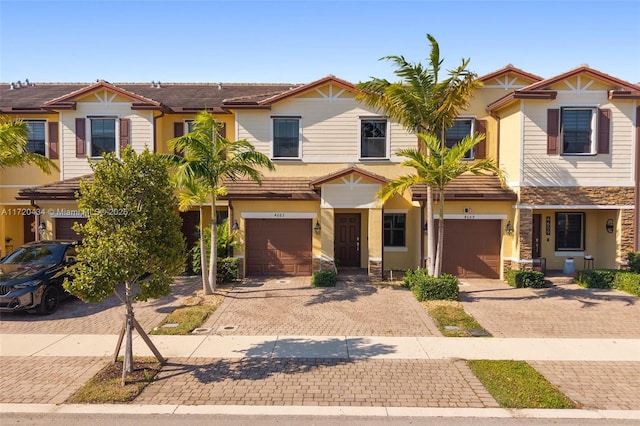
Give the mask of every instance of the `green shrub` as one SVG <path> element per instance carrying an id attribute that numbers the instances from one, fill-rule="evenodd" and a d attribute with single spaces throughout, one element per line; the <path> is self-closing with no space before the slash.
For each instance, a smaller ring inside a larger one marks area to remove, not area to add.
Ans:
<path id="1" fill-rule="evenodd" d="M 544 274 L 538 271 L 524 270 L 508 270 L 507 273 L 507 282 L 510 286 L 518 288 L 523 288 L 527 287 L 532 288 L 540 288 L 544 287 L 545 283 L 544 278 Z"/>
<path id="2" fill-rule="evenodd" d="M 405 274 L 403 285 L 411 290 L 419 301 L 430 300 L 458 300 L 459 294 L 459 281 L 457 277 L 449 274 L 443 274 L 438 278 L 428 275 L 427 269 L 420 269 L 416 270 L 408 270 Z"/>
<path id="3" fill-rule="evenodd" d="M 630 271 L 637 273 L 640 273 L 640 252 L 629 252 L 627 255 L 628 266 Z"/>
<path id="4" fill-rule="evenodd" d="M 640 297 L 640 273 L 636 273 L 624 271 L 621 271 L 615 275 L 613 287 L 615 288 Z"/>
<path id="5" fill-rule="evenodd" d="M 332 270 L 324 270 L 320 271 L 317 271 L 313 273 L 311 281 L 311 285 L 315 287 L 334 287 L 336 284 L 336 273 Z"/>
<path id="6" fill-rule="evenodd" d="M 229 282 L 235 281 L 238 277 L 239 265 L 239 258 L 217 258 L 217 280 L 224 283 Z"/>
<path id="7" fill-rule="evenodd" d="M 218 258 L 227 258 L 233 256 L 233 249 L 241 245 L 236 241 L 237 231 L 229 231 L 229 223 L 228 219 L 226 219 L 217 225 L 216 248 L 217 246 L 216 253 Z M 201 272 L 201 259 L 200 240 L 199 237 L 191 251 L 192 259 L 192 268 L 195 274 Z M 206 227 L 204 230 L 204 237 L 205 243 L 207 264 L 210 255 L 211 239 L 211 227 Z"/>
<path id="8" fill-rule="evenodd" d="M 604 269 L 588 269 L 578 271 L 576 279 L 578 284 L 586 288 L 612 288 L 616 274 L 620 271 L 616 270 Z"/>

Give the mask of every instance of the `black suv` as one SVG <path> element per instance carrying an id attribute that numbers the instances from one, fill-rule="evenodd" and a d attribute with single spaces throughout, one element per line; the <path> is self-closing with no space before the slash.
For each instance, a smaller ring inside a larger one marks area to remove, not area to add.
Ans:
<path id="1" fill-rule="evenodd" d="M 67 266 L 75 263 L 77 241 L 56 240 L 27 243 L 0 261 L 0 312 L 13 312 L 23 310 L 36 310 L 37 313 L 45 315 L 53 313 L 58 309 L 59 301 L 71 295 L 62 288 Z"/>

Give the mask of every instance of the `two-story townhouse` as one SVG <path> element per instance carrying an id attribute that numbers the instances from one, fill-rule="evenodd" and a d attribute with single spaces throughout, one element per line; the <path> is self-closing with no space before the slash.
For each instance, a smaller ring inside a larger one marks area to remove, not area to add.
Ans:
<path id="1" fill-rule="evenodd" d="M 89 160 L 99 161 L 104 152 L 115 152 L 117 156 L 126 145 L 139 152 L 147 148 L 160 153 L 168 153 L 166 141 L 187 132 L 198 111 L 209 110 L 223 126 L 223 131 L 229 130 L 229 137 L 233 137 L 234 121 L 229 112 L 220 108 L 223 98 L 279 93 L 292 87 L 288 85 L 221 84 L 217 83 L 189 84 L 133 83 L 115 84 L 99 81 L 93 84 L 10 83 L 0 85 L 0 113 L 26 122 L 30 130 L 28 148 L 53 160 L 61 171 L 48 175 L 32 166 L 0 170 L 0 251 L 5 254 L 23 243 L 41 238 L 80 238 L 72 229 L 73 223 L 85 221 L 84 214 L 77 209 L 76 197 L 80 179 L 91 173 Z M 194 212 L 185 212 L 183 230 L 189 242 L 193 245 L 195 228 L 199 218 Z M 210 205 L 205 214 L 210 217 Z"/>
<path id="2" fill-rule="evenodd" d="M 640 142 L 639 115 L 640 87 L 582 65 L 566 73 L 534 83 L 512 92 L 490 104 L 487 108 L 500 122 L 500 165 L 509 172 L 509 185 L 519 194 L 515 209 L 515 232 L 511 260 L 515 268 L 528 267 L 532 262 L 545 264 L 548 269 L 569 271 L 586 267 L 617 268 L 627 252 L 638 247 L 637 209 L 638 205 L 638 146 Z"/>

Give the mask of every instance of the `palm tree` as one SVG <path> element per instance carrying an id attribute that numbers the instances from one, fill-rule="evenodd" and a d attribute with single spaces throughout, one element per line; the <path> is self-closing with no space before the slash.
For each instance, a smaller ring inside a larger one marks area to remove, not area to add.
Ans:
<path id="1" fill-rule="evenodd" d="M 380 59 L 393 61 L 396 68 L 394 72 L 401 80 L 394 83 L 378 78 L 355 85 L 361 92 L 357 95 L 357 99 L 370 106 L 381 111 L 413 133 L 432 134 L 440 135 L 443 142 L 446 129 L 452 126 L 460 111 L 467 107 L 473 90 L 480 86 L 475 74 L 467 70 L 469 59 L 464 59 L 456 69 L 450 71 L 447 79 L 439 81 L 442 63 L 438 43 L 432 35 L 426 34 L 431 46 L 428 66 L 407 61 L 403 56 L 387 56 Z M 435 238 L 431 231 L 428 235 L 427 249 L 428 255 L 427 269 L 431 275 L 435 268 Z M 428 229 L 433 229 L 433 198 L 432 189 L 428 185 L 426 204 Z M 426 151 L 427 147 L 421 146 L 422 151 Z"/>
<path id="2" fill-rule="evenodd" d="M 220 126 L 209 112 L 201 111 L 193 122 L 193 130 L 182 136 L 169 140 L 169 147 L 184 156 L 167 154 L 163 156 L 175 166 L 175 181 L 179 190 L 185 189 L 186 195 L 182 195 L 183 205 L 194 204 L 202 205 L 206 200 L 212 204 L 211 224 L 211 245 L 208 276 L 208 282 L 203 278 L 203 289 L 206 294 L 214 293 L 216 286 L 217 254 L 217 224 L 215 211 L 216 199 L 227 192 L 223 183 L 224 179 L 235 180 L 241 177 L 246 177 L 261 184 L 261 172 L 257 169 L 263 167 L 269 170 L 275 170 L 274 166 L 267 156 L 255 150 L 252 144 L 245 140 L 231 141 L 221 136 L 219 130 Z M 204 247 L 202 232 L 201 234 L 201 247 Z"/>
<path id="3" fill-rule="evenodd" d="M 431 134 L 417 134 L 430 153 L 427 155 L 416 149 L 405 149 L 398 152 L 399 156 L 409 158 L 401 163 L 405 166 L 415 168 L 416 174 L 400 176 L 387 184 L 379 191 L 378 196 L 383 202 L 397 194 L 402 194 L 411 187 L 417 184 L 425 184 L 437 191 L 439 212 L 438 237 L 433 274 L 436 278 L 440 276 L 442 265 L 442 257 L 444 237 L 444 195 L 446 186 L 456 178 L 465 173 L 471 173 L 476 175 L 491 174 L 497 175 L 504 186 L 504 175 L 492 159 L 485 159 L 473 161 L 463 161 L 466 153 L 486 137 L 481 134 L 466 137 L 452 148 L 444 147 L 439 138 Z"/>
<path id="4" fill-rule="evenodd" d="M 28 164 L 33 164 L 49 175 L 54 170 L 59 170 L 54 162 L 42 155 L 28 151 L 27 146 L 29 131 L 26 123 L 19 119 L 10 119 L 3 116 L 0 120 L 0 170 L 11 167 L 19 167 Z"/>

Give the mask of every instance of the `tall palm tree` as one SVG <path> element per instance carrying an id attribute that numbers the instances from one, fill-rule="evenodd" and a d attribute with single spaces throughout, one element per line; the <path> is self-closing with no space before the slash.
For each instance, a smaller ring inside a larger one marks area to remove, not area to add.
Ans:
<path id="1" fill-rule="evenodd" d="M 0 117 L 0 170 L 11 167 L 19 167 L 28 164 L 33 164 L 49 175 L 54 170 L 59 170 L 54 162 L 42 155 L 28 151 L 27 146 L 29 131 L 26 123 L 19 119 L 12 119 L 5 117 Z"/>
<path id="2" fill-rule="evenodd" d="M 245 140 L 231 141 L 221 136 L 219 130 L 220 126 L 209 112 L 201 111 L 193 122 L 193 130 L 182 136 L 169 140 L 169 147 L 183 155 L 166 155 L 162 156 L 175 166 L 175 180 L 178 189 L 187 188 L 187 192 L 191 193 L 194 204 L 202 205 L 205 200 L 211 202 L 212 207 L 211 222 L 211 244 L 208 277 L 208 283 L 203 279 L 203 289 L 206 295 L 214 292 L 216 287 L 217 253 L 217 223 L 215 211 L 215 207 L 218 197 L 225 194 L 226 190 L 223 183 L 224 179 L 235 180 L 244 176 L 256 182 L 261 183 L 261 175 L 259 168 L 274 170 L 274 166 L 267 156 L 255 150 L 252 144 Z M 201 235 L 201 247 L 204 247 L 204 243 Z"/>
<path id="3" fill-rule="evenodd" d="M 476 175 L 491 174 L 497 175 L 504 186 L 504 175 L 493 159 L 485 159 L 473 161 L 463 161 L 466 153 L 483 140 L 485 136 L 480 134 L 465 137 L 462 141 L 451 148 L 444 146 L 439 138 L 431 134 L 417 134 L 429 152 L 428 156 L 416 149 L 405 149 L 398 152 L 399 156 L 409 158 L 401 163 L 405 166 L 415 168 L 416 174 L 400 176 L 382 187 L 378 194 L 379 198 L 384 201 L 397 194 L 402 194 L 411 187 L 417 184 L 425 184 L 437 191 L 438 205 L 439 209 L 438 236 L 433 276 L 439 277 L 442 269 L 442 256 L 444 240 L 444 195 L 446 186 L 456 178 L 465 173 L 471 173 Z"/>
<path id="4" fill-rule="evenodd" d="M 392 61 L 395 65 L 394 73 L 401 80 L 393 83 L 385 79 L 373 78 L 369 81 L 355 85 L 360 91 L 357 99 L 389 116 L 393 120 L 404 126 L 409 132 L 440 135 L 444 142 L 444 133 L 454 122 L 460 111 L 467 107 L 472 92 L 481 85 L 476 79 L 476 75 L 468 70 L 469 59 L 463 59 L 457 68 L 448 72 L 448 78 L 439 82 L 442 64 L 438 43 L 432 35 L 426 34 L 431 46 L 428 65 L 409 62 L 402 56 L 387 56 L 380 59 Z M 429 231 L 427 246 L 428 257 L 427 268 L 431 275 L 435 268 L 435 239 L 433 233 Z M 426 204 L 428 229 L 433 229 L 433 191 L 428 185 Z M 422 150 L 428 154 L 426 147 L 420 146 Z"/>

